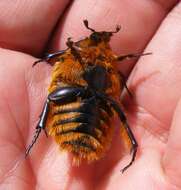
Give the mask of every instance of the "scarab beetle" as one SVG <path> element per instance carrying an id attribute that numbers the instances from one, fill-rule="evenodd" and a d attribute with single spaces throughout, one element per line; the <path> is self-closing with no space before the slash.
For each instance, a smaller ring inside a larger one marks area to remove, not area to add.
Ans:
<path id="1" fill-rule="evenodd" d="M 47 134 L 53 137 L 59 146 L 61 150 L 65 150 L 73 155 L 73 162 L 78 165 L 83 160 L 90 162 L 97 160 L 103 157 L 110 146 L 114 130 L 114 126 L 111 122 L 113 117 L 117 115 L 121 122 L 121 126 L 127 136 L 125 140 L 129 141 L 131 145 L 132 158 L 128 165 L 124 167 L 123 171 L 131 165 L 135 158 L 138 146 L 134 136 L 129 126 L 125 115 L 120 104 L 120 96 L 126 84 L 117 68 L 117 62 L 129 58 L 137 57 L 146 54 L 131 54 L 118 56 L 114 54 L 110 47 L 109 43 L 112 36 L 120 30 L 120 26 L 117 26 L 115 31 L 102 31 L 98 32 L 88 26 L 88 20 L 84 20 L 84 26 L 92 32 L 89 36 L 82 40 L 74 42 L 69 37 L 66 43 L 67 49 L 50 54 L 43 58 L 35 62 L 33 66 L 40 62 L 44 61 L 53 66 L 52 79 L 48 91 L 48 95 L 37 125 L 35 135 L 29 147 L 27 148 L 26 155 L 28 155 L 42 130 L 47 131 Z"/>

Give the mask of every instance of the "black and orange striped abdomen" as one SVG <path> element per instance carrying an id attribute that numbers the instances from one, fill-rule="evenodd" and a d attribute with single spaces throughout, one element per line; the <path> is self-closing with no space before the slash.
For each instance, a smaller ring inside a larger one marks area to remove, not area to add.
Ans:
<path id="1" fill-rule="evenodd" d="M 114 128 L 111 124 L 110 120 L 113 113 L 109 107 L 106 102 L 97 101 L 94 97 L 88 97 L 84 99 L 79 98 L 74 102 L 68 102 L 58 106 L 51 104 L 51 112 L 49 116 L 49 119 L 47 123 L 47 127 L 50 135 L 54 137 L 56 141 L 59 145 L 62 150 L 66 150 L 73 154 L 73 160 L 74 164 L 78 165 L 82 159 L 86 160 L 89 162 L 100 159 L 108 148 L 112 139 L 112 136 Z"/>

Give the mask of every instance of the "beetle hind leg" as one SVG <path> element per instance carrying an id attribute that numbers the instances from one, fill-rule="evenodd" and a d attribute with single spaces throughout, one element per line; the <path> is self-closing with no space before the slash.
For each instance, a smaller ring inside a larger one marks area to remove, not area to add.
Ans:
<path id="1" fill-rule="evenodd" d="M 123 138 L 127 141 L 128 139 L 128 141 L 131 145 L 131 152 L 132 156 L 131 160 L 121 171 L 123 172 L 131 166 L 135 160 L 136 155 L 138 147 L 137 141 L 136 140 L 127 122 L 127 119 L 124 113 L 117 102 L 114 100 L 108 97 L 104 94 L 100 93 L 96 93 L 97 97 L 103 99 L 109 102 L 111 107 L 113 108 L 118 115 L 123 125 L 122 128 L 123 126 L 122 130 L 123 129 L 125 133 L 125 137 L 127 138 Z"/>
<path id="2" fill-rule="evenodd" d="M 138 144 L 129 126 L 127 122 L 127 119 L 125 115 L 122 110 L 116 102 L 112 102 L 112 107 L 114 108 L 118 115 L 123 125 L 123 130 L 125 130 L 125 134 L 127 135 L 127 139 L 129 139 L 131 146 L 131 151 L 130 151 L 132 155 L 131 161 L 121 170 L 122 172 L 122 173 L 132 165 L 135 160 L 136 155 L 138 146 Z"/>
<path id="3" fill-rule="evenodd" d="M 132 155 L 131 161 L 122 169 L 121 170 L 122 173 L 126 170 L 132 165 L 135 160 L 136 155 L 137 151 L 138 145 L 134 136 L 128 124 L 126 124 L 128 123 L 124 121 L 122 124 L 123 126 L 123 130 L 125 134 L 123 136 L 124 141 L 126 141 L 127 145 L 128 143 L 130 147 L 131 145 L 130 152 Z"/>

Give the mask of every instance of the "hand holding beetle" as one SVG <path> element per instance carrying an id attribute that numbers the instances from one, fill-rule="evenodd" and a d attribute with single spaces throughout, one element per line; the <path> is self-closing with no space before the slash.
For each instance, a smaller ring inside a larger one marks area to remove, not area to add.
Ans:
<path id="1" fill-rule="evenodd" d="M 2 15 L 2 26 L 0 30 L 0 42 L 2 47 L 0 55 L 0 124 L 2 137 L 0 141 L 1 153 L 0 167 L 2 171 L 0 175 L 2 189 L 6 188 L 13 183 L 13 189 L 25 189 L 29 184 L 31 189 L 50 189 L 150 189 L 181 189 L 180 181 L 181 169 L 179 163 L 181 152 L 180 136 L 181 132 L 179 126 L 180 122 L 181 107 L 179 102 L 181 81 L 179 65 L 181 47 L 180 42 L 181 25 L 178 17 L 181 7 L 180 3 L 172 2 L 166 3 L 161 8 L 159 3 L 148 2 L 153 12 L 143 8 L 145 2 L 134 4 L 134 8 L 120 2 L 102 4 L 101 2 L 95 5 L 101 10 L 95 9 L 94 15 L 84 14 L 78 15 L 77 12 L 81 13 L 81 7 L 88 10 L 94 6 L 91 1 L 85 4 L 78 1 L 74 2 L 70 8 L 66 10 L 67 14 L 61 16 L 60 24 L 56 26 L 55 32 L 50 38 L 50 32 L 55 24 L 60 13 L 65 8 L 66 3 L 51 2 L 47 1 L 47 9 L 39 11 L 42 4 L 37 1 L 31 6 L 25 4 L 20 5 L 17 14 L 23 14 L 23 10 L 30 6 L 31 10 L 17 20 L 6 21 L 12 16 L 14 5 L 8 5 L 10 15 Z M 48 40 L 47 48 L 57 50 L 64 49 L 63 45 L 67 37 L 79 38 L 87 35 L 89 31 L 83 30 L 82 20 L 86 18 L 96 30 L 112 30 L 116 24 L 121 24 L 123 30 L 113 38 L 111 45 L 114 50 L 122 54 L 141 52 L 149 42 L 145 52 L 153 52 L 152 55 L 141 58 L 136 64 L 131 61 L 118 63 L 121 72 L 128 76 L 128 86 L 134 98 L 122 98 L 130 125 L 135 135 L 139 145 L 138 155 L 133 165 L 122 175 L 119 170 L 127 163 L 129 157 L 122 145 L 120 135 L 116 134 L 110 150 L 102 160 L 90 165 L 84 163 L 79 167 L 72 167 L 66 153 L 60 153 L 55 142 L 48 139 L 42 134 L 30 156 L 14 169 L 16 164 L 24 153 L 25 148 L 31 140 L 36 122 L 46 96 L 46 88 L 49 83 L 50 67 L 45 64 L 41 64 L 32 69 L 32 64 L 36 59 L 29 55 L 37 55 L 44 51 L 43 47 Z M 32 11 L 36 12 L 36 22 L 32 23 L 33 18 Z M 0 3 L 0 9 L 5 10 L 7 5 Z M 103 18 L 101 23 L 95 24 L 99 18 Z M 13 22 L 14 26 L 10 33 L 9 27 Z M 132 11 L 128 16 L 125 10 Z M 176 7 L 167 15 L 170 9 Z M 50 16 L 53 7 L 54 13 Z M 155 32 L 154 39 L 150 40 Z M 11 38 L 13 33 L 16 38 Z M 165 21 L 160 25 L 161 20 Z M 23 28 L 20 33 L 19 28 Z"/>

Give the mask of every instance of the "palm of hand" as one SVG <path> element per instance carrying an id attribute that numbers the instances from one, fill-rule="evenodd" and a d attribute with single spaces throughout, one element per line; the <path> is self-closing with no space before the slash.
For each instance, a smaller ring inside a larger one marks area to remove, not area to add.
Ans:
<path id="1" fill-rule="evenodd" d="M 135 129 L 133 131 L 139 144 L 139 150 L 137 158 L 134 164 L 122 175 L 119 171 L 127 162 L 129 158 L 120 156 L 123 149 L 119 138 L 119 134 L 115 137 L 110 151 L 104 159 L 90 165 L 83 164 L 78 168 L 72 167 L 66 153 L 60 153 L 56 144 L 49 137 L 48 141 L 42 133 L 29 158 L 25 160 L 24 155 L 25 147 L 32 137 L 39 113 L 41 112 L 42 106 L 46 96 L 46 88 L 49 82 L 49 77 L 51 68 L 47 65 L 40 65 L 33 69 L 31 66 L 36 59 L 28 55 L 15 51 L 19 49 L 4 45 L 8 48 L 14 49 L 14 51 L 1 49 L 0 58 L 0 97 L 0 135 L 1 133 L 0 144 L 1 157 L 0 166 L 1 170 L 0 174 L 1 188 L 5 189 L 13 185 L 13 189 L 36 189 L 58 189 L 147 189 L 181 189 L 179 158 L 181 154 L 181 148 L 179 131 L 179 115 L 181 111 L 179 100 L 180 93 L 179 90 L 181 78 L 179 71 L 179 56 L 180 48 L 178 43 L 179 39 L 178 34 L 181 29 L 179 27 L 174 32 L 174 22 L 169 18 L 174 16 L 174 11 L 179 14 L 178 10 L 173 10 L 173 15 L 168 16 L 149 44 L 146 51 L 151 51 L 154 55 L 141 58 L 138 62 L 129 77 L 129 85 L 134 95 L 134 99 L 130 100 L 125 100 L 130 125 Z M 114 36 L 121 41 L 122 47 L 126 53 L 130 52 L 129 49 L 137 51 L 145 46 L 155 31 L 160 22 L 164 16 L 164 10 L 163 14 L 155 16 L 156 23 L 149 27 L 147 32 L 138 28 L 134 29 L 134 35 L 128 38 L 126 33 L 121 33 Z M 75 5 L 69 11 L 68 15 L 63 24 L 57 28 L 56 36 L 52 36 L 52 48 L 59 48 L 60 40 L 60 33 L 65 40 L 65 32 L 71 32 L 69 22 L 74 19 L 73 13 Z M 26 47 L 28 52 L 34 52 L 38 53 L 37 48 L 36 39 L 30 47 Z M 169 35 L 176 36 L 171 42 L 171 47 L 163 49 L 167 44 Z M 79 20 L 78 24 L 74 23 L 74 25 L 82 30 L 82 20 L 84 19 L 83 14 Z M 113 39 L 112 46 L 119 51 L 120 47 L 118 41 Z M 110 27 L 108 23 L 104 22 L 99 28 L 103 30 L 105 26 Z M 118 22 L 122 23 L 123 21 L 114 19 L 115 23 L 111 23 L 113 28 Z M 151 16 L 144 13 L 145 18 L 151 21 Z M 126 42 L 129 40 L 137 40 L 130 45 Z M 76 31 L 72 36 L 83 36 Z M 142 36 L 142 40 L 135 38 L 136 34 Z M 86 16 L 90 23 L 94 20 Z M 127 70 L 132 67 L 129 61 Z M 52 26 L 46 26 L 49 32 Z M 64 4 L 60 3 L 59 7 L 63 8 Z M 42 39 L 41 44 L 45 43 L 45 39 Z M 37 33 L 34 38 L 40 38 Z M 123 65 L 119 68 L 125 69 Z M 130 29 L 133 27 L 130 22 Z M 140 21 L 138 25 L 142 26 Z M 23 45 L 20 49 L 23 51 Z M 174 49 L 172 47 L 178 47 Z"/>

